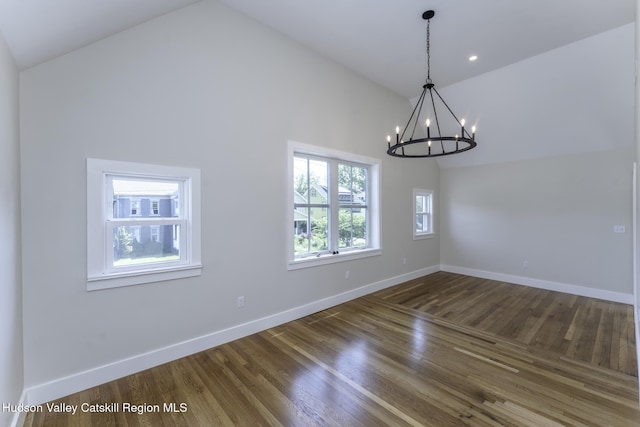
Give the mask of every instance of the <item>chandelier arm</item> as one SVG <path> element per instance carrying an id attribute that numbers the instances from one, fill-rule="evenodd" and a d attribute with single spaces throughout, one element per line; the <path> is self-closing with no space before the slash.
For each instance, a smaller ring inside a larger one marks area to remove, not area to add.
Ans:
<path id="1" fill-rule="evenodd" d="M 413 129 L 412 131 L 411 138 L 412 140 L 415 133 L 415 132 L 420 116 L 424 102 L 425 97 L 426 93 L 426 87 L 424 91 L 423 89 L 423 96 L 419 99 L 417 105 L 416 103 L 416 108 L 418 104 L 420 106 L 417 113 L 414 123 Z"/>
<path id="2" fill-rule="evenodd" d="M 425 97 L 426 90 L 426 86 L 425 86 L 413 110 L 409 119 L 406 124 L 400 137 L 400 140 L 402 140 L 407 130 L 408 129 L 413 118 L 419 105 L 422 105 L 424 97 Z M 416 123 L 418 119 L 416 116 Z M 414 129 L 415 131 L 415 126 Z"/>
<path id="3" fill-rule="evenodd" d="M 434 114 L 434 117 L 436 124 L 438 135 L 439 138 L 443 137 L 442 136 L 440 128 L 439 121 L 437 116 L 437 112 L 434 101 L 432 89 L 434 90 L 436 89 L 432 86 L 429 90 Z M 441 149 L 443 152 L 445 151 L 444 146 L 443 140 L 440 140 Z"/>
<path id="4" fill-rule="evenodd" d="M 459 125 L 461 126 L 463 135 L 461 135 L 464 139 L 465 135 L 464 134 L 468 135 L 465 137 L 470 138 L 472 137 L 464 127 L 460 121 L 448 105 L 434 87 L 433 89 L 444 105 Z"/>
<path id="5" fill-rule="evenodd" d="M 437 112 L 434 101 L 432 89 L 435 90 L 433 87 L 429 89 L 433 112 L 434 114 L 434 119 L 435 121 L 438 134 L 438 138 L 442 136 L 439 123 Z"/>

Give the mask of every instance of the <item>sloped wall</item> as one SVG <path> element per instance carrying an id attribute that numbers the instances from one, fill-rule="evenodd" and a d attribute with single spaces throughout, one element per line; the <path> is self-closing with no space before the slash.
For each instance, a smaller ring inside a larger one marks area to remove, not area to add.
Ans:
<path id="1" fill-rule="evenodd" d="M 28 388 L 73 376 L 105 367 L 192 340 L 349 292 L 369 284 L 439 265 L 439 238 L 412 241 L 412 187 L 439 189 L 436 161 L 407 163 L 386 156 L 386 134 L 410 112 L 407 101 L 216 2 L 206 1 L 184 8 L 21 73 L 21 110 L 24 243 L 25 381 Z M 203 273 L 201 277 L 92 292 L 86 292 L 86 157 L 200 168 L 202 180 L 202 245 Z M 286 147 L 288 139 L 382 159 L 382 256 L 293 271 L 286 271 L 287 163 Z M 236 308 L 236 297 L 244 295 L 245 307 Z"/>

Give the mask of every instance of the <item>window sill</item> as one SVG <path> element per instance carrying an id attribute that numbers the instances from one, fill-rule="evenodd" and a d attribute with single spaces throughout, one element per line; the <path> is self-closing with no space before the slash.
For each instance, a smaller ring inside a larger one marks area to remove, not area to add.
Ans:
<path id="1" fill-rule="evenodd" d="M 160 269 L 136 271 L 130 271 L 119 273 L 113 273 L 89 276 L 87 280 L 87 290 L 91 291 L 121 287 L 170 280 L 199 276 L 201 275 L 202 268 L 202 264 L 193 264 L 191 265 L 185 265 L 177 267 L 171 267 Z"/>
<path id="2" fill-rule="evenodd" d="M 426 233 L 422 234 L 418 234 L 413 236 L 413 240 L 418 240 L 434 238 L 436 234 L 434 233 Z"/>
<path id="3" fill-rule="evenodd" d="M 376 248 L 374 249 L 366 249 L 353 251 L 337 254 L 329 254 L 316 257 L 312 257 L 295 260 L 290 260 L 287 265 L 287 270 L 295 270 L 341 262 L 370 257 L 377 256 L 382 254 L 382 248 Z"/>

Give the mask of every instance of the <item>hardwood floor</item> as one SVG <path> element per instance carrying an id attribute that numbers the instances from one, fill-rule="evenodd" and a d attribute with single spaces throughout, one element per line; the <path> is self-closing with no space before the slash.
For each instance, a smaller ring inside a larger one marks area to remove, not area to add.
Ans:
<path id="1" fill-rule="evenodd" d="M 116 410 L 99 413 L 83 411 L 79 406 L 75 415 L 44 411 L 27 416 L 25 426 L 238 426 L 255 425 L 312 426 L 401 426 L 405 425 L 452 426 L 552 426 L 556 425 L 621 426 L 640 426 L 632 308 L 623 305 L 440 272 L 402 284 L 262 332 L 53 402 L 99 409 L 118 403 Z M 126 405 L 146 404 L 135 409 Z M 174 402 L 174 408 L 163 407 Z"/>
<path id="2" fill-rule="evenodd" d="M 573 359 L 616 370 L 637 377 L 637 371 L 633 306 L 573 295 L 448 273 L 440 272 L 378 292 L 377 296 L 387 301 L 398 304 L 462 325 L 536 348 L 552 351 Z"/>

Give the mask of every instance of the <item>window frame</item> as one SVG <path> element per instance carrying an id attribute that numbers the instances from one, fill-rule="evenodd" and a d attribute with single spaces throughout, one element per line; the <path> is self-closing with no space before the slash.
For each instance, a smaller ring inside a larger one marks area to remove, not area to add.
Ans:
<path id="1" fill-rule="evenodd" d="M 201 228 L 200 173 L 199 169 L 87 158 L 87 290 L 89 291 L 197 276 L 201 274 Z M 113 230 L 117 227 L 123 225 L 134 227 L 146 225 L 151 226 L 173 225 L 180 224 L 180 259 L 155 263 L 144 263 L 123 267 L 113 266 Z M 137 215 L 130 218 L 113 218 L 113 184 L 111 183 L 114 178 L 124 178 L 134 180 L 178 181 L 180 189 L 178 197 L 182 216 L 167 218 L 157 216 L 143 217 Z"/>
<path id="2" fill-rule="evenodd" d="M 416 240 L 435 237 L 434 220 L 434 191 L 429 189 L 423 189 L 413 188 L 413 217 L 411 222 L 413 230 L 413 239 Z M 416 219 L 418 215 L 428 215 L 428 231 L 419 231 L 416 227 Z M 417 197 L 426 197 L 428 208 L 426 211 L 418 212 L 417 207 Z"/>
<path id="3" fill-rule="evenodd" d="M 375 158 L 293 141 L 289 141 L 287 145 L 287 213 L 286 250 L 287 270 L 293 270 L 380 255 L 382 251 L 380 224 L 380 189 L 381 161 Z M 334 188 L 334 191 L 329 191 L 330 218 L 328 227 L 329 249 L 303 258 L 296 258 L 294 243 L 294 208 L 295 204 L 293 187 L 294 177 L 294 159 L 297 155 L 329 161 L 328 189 Z M 338 233 L 338 217 L 340 208 L 338 186 L 337 164 L 339 163 L 368 168 L 367 197 L 366 209 L 368 213 L 367 224 L 367 246 L 363 248 L 339 248 Z"/>

